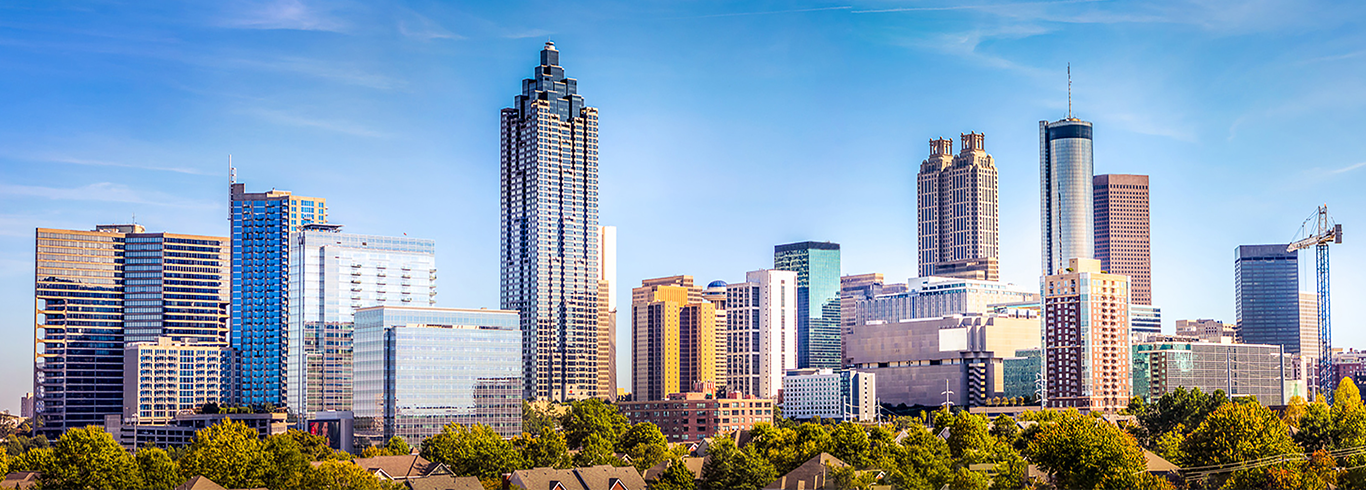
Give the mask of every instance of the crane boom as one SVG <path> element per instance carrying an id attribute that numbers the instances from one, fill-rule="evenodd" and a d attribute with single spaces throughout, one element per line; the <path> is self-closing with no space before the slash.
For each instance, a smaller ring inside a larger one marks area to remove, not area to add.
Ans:
<path id="1" fill-rule="evenodd" d="M 1308 236 L 1291 242 L 1287 247 L 1286 252 L 1292 252 L 1313 247 L 1316 253 L 1316 286 L 1320 351 L 1319 368 L 1319 394 L 1331 404 L 1334 387 L 1332 378 L 1334 373 L 1331 346 L 1331 302 L 1329 252 L 1329 244 L 1342 244 L 1342 224 L 1333 223 L 1326 205 L 1320 205 L 1315 215 L 1309 219 L 1315 221 L 1313 229 L 1309 230 L 1308 219 L 1302 229 Z"/>

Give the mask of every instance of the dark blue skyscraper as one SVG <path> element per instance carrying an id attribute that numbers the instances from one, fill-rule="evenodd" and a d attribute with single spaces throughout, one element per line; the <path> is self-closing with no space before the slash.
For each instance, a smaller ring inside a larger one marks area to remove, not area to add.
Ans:
<path id="1" fill-rule="evenodd" d="M 840 245 L 829 242 L 801 242 L 775 246 L 774 269 L 796 272 L 798 281 L 797 300 L 797 352 L 799 368 L 840 368 L 842 364 L 840 318 Z"/>
<path id="2" fill-rule="evenodd" d="M 233 399 L 238 404 L 271 404 L 284 407 L 286 401 L 287 331 L 289 320 L 289 235 L 309 223 L 326 223 L 326 200 L 292 195 L 287 191 L 272 190 L 264 193 L 246 193 L 244 184 L 230 183 L 230 219 L 232 226 L 232 305 L 230 342 L 235 354 Z"/>
<path id="3" fill-rule="evenodd" d="M 1318 358 L 1317 325 L 1316 310 L 1310 309 L 1310 318 L 1302 318 L 1299 287 L 1299 268 L 1296 252 L 1287 252 L 1285 244 L 1245 245 L 1237 247 L 1235 257 L 1235 275 L 1236 317 L 1239 334 L 1245 343 L 1281 345 L 1286 353 L 1302 353 L 1306 356 Z"/>

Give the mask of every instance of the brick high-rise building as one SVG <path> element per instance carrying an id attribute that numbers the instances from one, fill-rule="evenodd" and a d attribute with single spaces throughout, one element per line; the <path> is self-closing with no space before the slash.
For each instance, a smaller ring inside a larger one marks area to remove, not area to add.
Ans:
<path id="1" fill-rule="evenodd" d="M 984 151 L 984 134 L 971 133 L 961 135 L 962 149 L 957 155 L 953 155 L 952 140 L 941 138 L 930 141 L 930 155 L 921 165 L 917 178 L 917 199 L 919 271 L 920 277 L 939 276 L 994 281 L 998 280 L 999 221 L 998 178 L 993 158 Z"/>
<path id="2" fill-rule="evenodd" d="M 1145 175 L 1108 174 L 1093 176 L 1094 231 L 1095 258 L 1101 261 L 1102 271 L 1129 276 L 1131 283 L 1131 303 L 1137 305 L 1152 305 L 1151 282 L 1149 190 L 1149 177 Z"/>
<path id="3" fill-rule="evenodd" d="M 601 354 L 601 335 L 598 207 L 598 113 L 577 94 L 577 80 L 566 77 L 554 44 L 547 41 L 532 78 L 524 79 L 513 107 L 501 110 L 501 308 L 520 312 L 524 358 L 525 398 L 532 400 L 566 401 L 600 396 Z"/>
<path id="4" fill-rule="evenodd" d="M 1130 400 L 1132 367 L 1129 329 L 1129 284 L 1126 276 L 1101 272 L 1099 261 L 1093 259 L 1075 258 L 1069 261 L 1067 270 L 1043 277 L 1045 404 L 1049 409 L 1073 407 L 1085 410 L 1114 412 L 1125 408 Z"/>

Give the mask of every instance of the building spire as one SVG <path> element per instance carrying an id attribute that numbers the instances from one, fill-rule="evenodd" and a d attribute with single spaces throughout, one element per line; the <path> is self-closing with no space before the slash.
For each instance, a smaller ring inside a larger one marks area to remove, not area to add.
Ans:
<path id="1" fill-rule="evenodd" d="M 1067 118 L 1072 120 L 1072 85 L 1070 73 L 1070 61 L 1067 65 L 1068 87 L 1068 114 Z"/>

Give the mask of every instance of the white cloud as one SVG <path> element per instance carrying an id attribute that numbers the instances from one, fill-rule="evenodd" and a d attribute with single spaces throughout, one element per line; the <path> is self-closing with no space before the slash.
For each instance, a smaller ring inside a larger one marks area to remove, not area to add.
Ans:
<path id="1" fill-rule="evenodd" d="M 435 39 L 441 39 L 460 40 L 465 38 L 446 29 L 436 22 L 424 16 L 413 13 L 406 19 L 400 19 L 398 22 L 398 29 L 401 34 L 407 37 L 427 41 Z"/>
<path id="2" fill-rule="evenodd" d="M 1340 168 L 1332 170 L 1328 173 L 1333 174 L 1339 174 L 1349 172 L 1357 169 L 1366 166 L 1366 162 L 1361 162 L 1354 164 L 1350 165 Z"/>
<path id="3" fill-rule="evenodd" d="M 276 124 L 313 128 L 353 135 L 367 137 L 388 137 L 389 135 L 360 125 L 345 121 L 320 119 L 312 118 L 289 112 L 277 110 L 258 108 L 246 112 Z"/>
<path id="4" fill-rule="evenodd" d="M 55 163 L 64 163 L 77 165 L 128 168 L 155 171 L 159 171 L 197 175 L 215 175 L 198 169 L 182 167 L 170 167 L 98 160 L 72 157 L 59 154 L 50 154 L 46 155 L 24 156 L 14 157 L 18 159 Z"/>
<path id="5" fill-rule="evenodd" d="M 79 187 L 66 188 L 5 184 L 0 184 L 0 197 L 32 197 L 59 200 L 117 202 L 177 207 L 214 207 L 210 204 L 190 201 L 155 191 L 137 191 L 122 184 L 102 182 Z"/>
<path id="6" fill-rule="evenodd" d="M 263 2 L 256 2 L 243 8 L 237 15 L 224 19 L 220 24 L 225 27 L 248 29 L 276 29 L 337 32 L 344 33 L 348 27 L 346 23 L 329 15 L 321 9 L 311 6 L 300 0 L 274 0 Z"/>

